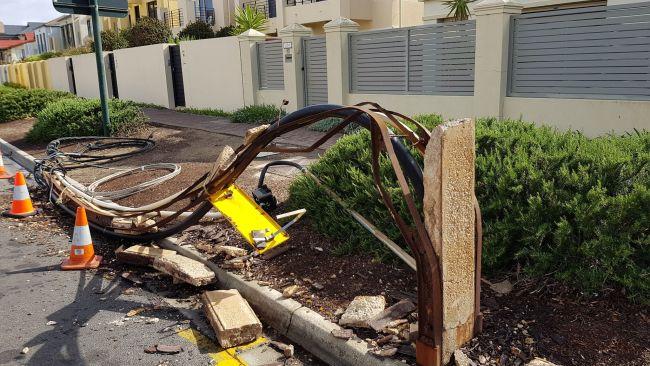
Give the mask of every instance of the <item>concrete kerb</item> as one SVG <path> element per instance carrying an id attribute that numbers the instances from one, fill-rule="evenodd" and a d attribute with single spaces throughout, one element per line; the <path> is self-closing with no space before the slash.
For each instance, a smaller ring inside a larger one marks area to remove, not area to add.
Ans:
<path id="1" fill-rule="evenodd" d="M 244 280 L 242 276 L 225 271 L 215 265 L 210 267 L 215 273 L 221 287 L 229 289 L 237 289 L 253 308 L 262 321 L 304 348 L 315 356 L 331 365 L 350 366 L 362 365 L 373 366 L 391 366 L 404 365 L 399 360 L 387 359 L 381 359 L 370 354 L 366 342 L 358 338 L 349 340 L 344 340 L 333 337 L 331 333 L 333 329 L 342 329 L 338 325 L 329 321 L 317 313 L 303 306 L 295 300 L 284 298 L 280 292 L 269 287 L 261 286 L 255 282 Z M 35 158 L 0 138 L 0 147 L 4 156 L 10 157 L 23 167 L 33 173 Z M 176 246 L 175 240 L 167 238 L 159 243 L 161 247 Z M 190 253 L 190 258 L 196 254 Z"/>

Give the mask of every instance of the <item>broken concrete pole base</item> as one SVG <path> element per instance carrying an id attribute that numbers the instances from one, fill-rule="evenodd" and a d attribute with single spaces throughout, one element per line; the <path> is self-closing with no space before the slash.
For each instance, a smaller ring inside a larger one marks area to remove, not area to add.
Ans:
<path id="1" fill-rule="evenodd" d="M 475 127 L 473 119 L 462 119 L 439 125 L 433 130 L 425 152 L 423 176 L 424 188 L 424 217 L 425 225 L 435 251 L 441 260 L 443 324 L 442 357 L 443 364 L 447 364 L 454 351 L 472 338 L 474 333 L 476 281 L 475 214 L 474 208 L 475 174 Z"/>
<path id="2" fill-rule="evenodd" d="M 220 290 L 205 292 L 202 296 L 205 312 L 215 332 L 220 345 L 224 348 L 230 348 L 254 341 L 262 335 L 262 325 L 250 306 L 237 290 Z"/>
<path id="3" fill-rule="evenodd" d="M 385 308 L 386 302 L 384 296 L 358 296 L 355 297 L 339 320 L 339 325 L 346 326 L 364 328 L 369 328 L 369 321 L 383 312 Z"/>
<path id="4" fill-rule="evenodd" d="M 168 257 L 163 256 L 155 259 L 152 266 L 156 269 L 162 272 L 170 275 L 176 279 L 193 285 L 198 287 L 212 283 L 215 279 L 215 274 L 208 267 L 201 263 L 192 259 L 179 255 L 176 255 Z"/>

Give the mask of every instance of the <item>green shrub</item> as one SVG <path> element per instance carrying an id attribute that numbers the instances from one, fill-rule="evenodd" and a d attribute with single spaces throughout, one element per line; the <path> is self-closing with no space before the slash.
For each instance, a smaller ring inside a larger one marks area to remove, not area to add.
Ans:
<path id="1" fill-rule="evenodd" d="M 81 136 L 102 135 L 102 118 L 100 101 L 96 99 L 65 99 L 50 104 L 37 115 L 37 120 L 27 136 L 30 141 L 39 142 L 47 142 L 61 137 L 72 136 Z M 146 122 L 146 118 L 141 109 L 132 102 L 114 99 L 109 101 L 110 123 L 109 129 L 111 136 L 122 136 L 130 134 L 142 128 Z"/>
<path id="2" fill-rule="evenodd" d="M 129 47 L 129 42 L 126 35 L 129 31 L 126 29 L 122 30 L 105 30 L 101 32 L 102 46 L 102 51 L 112 51 Z M 94 43 L 92 40 L 89 44 L 90 49 L 94 51 Z"/>
<path id="3" fill-rule="evenodd" d="M 340 118 L 327 118 L 313 124 L 309 128 L 310 130 L 320 132 L 328 132 L 332 128 L 340 124 L 344 120 Z M 342 133 L 347 134 L 353 133 L 358 131 L 361 127 L 356 124 L 351 123 L 342 130 Z"/>
<path id="4" fill-rule="evenodd" d="M 137 21 L 135 25 L 127 31 L 124 32 L 124 35 L 128 41 L 130 47 L 136 47 L 164 43 L 172 36 L 172 33 L 168 26 L 161 22 L 161 21 L 154 18 L 144 17 Z"/>
<path id="5" fill-rule="evenodd" d="M 241 108 L 232 113 L 230 117 L 232 122 L 236 123 L 263 124 L 267 124 L 272 122 L 282 115 L 285 115 L 285 111 L 273 105 L 261 104 L 263 105 L 254 105 Z"/>
<path id="6" fill-rule="evenodd" d="M 231 25 L 223 27 L 222 27 L 217 31 L 215 33 L 215 37 L 217 38 L 228 37 L 232 35 L 235 30 L 235 26 Z"/>
<path id="7" fill-rule="evenodd" d="M 12 82 L 6 82 L 2 84 L 4 87 L 16 89 L 27 89 L 26 87 L 21 84 L 16 83 Z M 11 89 L 10 89 L 6 91 L 11 91 Z"/>
<path id="8" fill-rule="evenodd" d="M 560 132 L 518 121 L 498 121 L 485 119 L 478 121 L 476 132 L 476 193 L 482 209 L 484 234 L 483 268 L 488 273 L 507 271 L 520 264 L 531 275 L 553 274 L 557 278 L 587 290 L 597 290 L 611 285 L 623 288 L 629 297 L 645 302 L 650 301 L 650 153 L 650 132 L 620 136 L 606 136 L 590 139 L 576 132 Z M 394 240 L 401 243 L 401 238 L 375 188 L 371 177 L 369 135 L 366 131 L 341 138 L 310 169 L 328 185 L 337 191 L 350 206 L 372 221 Z M 388 251 L 350 218 L 340 214 L 341 210 L 307 178 L 301 177 L 291 185 L 292 203 L 318 214 L 318 220 L 313 220 L 318 230 L 344 242 L 338 252 L 345 253 L 363 249 L 382 257 L 389 256 Z M 408 217 L 389 162 L 383 159 L 380 166 L 384 182 L 401 212 Z M 441 118 L 435 116 L 418 119 L 429 126 L 437 125 Z"/>
<path id="9" fill-rule="evenodd" d="M 215 37 L 215 33 L 211 26 L 205 22 L 197 19 L 197 21 L 190 23 L 178 33 L 178 39 L 191 39 L 195 40 L 206 39 Z"/>
<path id="10" fill-rule="evenodd" d="M 66 98 L 75 98 L 71 93 L 41 89 L 35 89 L 29 90 L 22 88 L 7 88 L 2 92 L 0 92 L 0 122 L 4 122 L 16 120 L 35 116 L 39 112 L 49 103 Z"/>
<path id="11" fill-rule="evenodd" d="M 61 52 L 48 51 L 37 55 L 35 55 L 24 58 L 21 62 L 29 62 L 45 60 L 52 58 L 61 56 Z"/>

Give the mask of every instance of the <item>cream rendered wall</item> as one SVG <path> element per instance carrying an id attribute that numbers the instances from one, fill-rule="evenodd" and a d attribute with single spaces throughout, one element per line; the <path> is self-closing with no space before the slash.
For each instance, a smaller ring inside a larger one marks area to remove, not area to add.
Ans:
<path id="1" fill-rule="evenodd" d="M 449 8 L 444 4 L 445 0 L 422 0 L 424 4 L 423 13 L 423 17 L 424 23 L 430 24 L 431 23 L 436 23 L 437 19 L 449 17 Z M 593 0 L 578 1 L 580 0 L 517 0 L 516 2 L 523 5 L 524 9 L 528 8 L 559 5 L 571 3 L 584 2 L 589 2 Z M 609 0 L 607 4 L 612 5 L 612 2 L 616 2 L 617 4 L 630 3 L 637 1 L 647 1 L 645 0 Z M 482 1 L 469 2 L 469 8 L 473 19 L 474 7 Z"/>
<path id="2" fill-rule="evenodd" d="M 256 104 L 269 104 L 274 105 L 280 107 L 282 103 L 283 99 L 287 99 L 285 90 L 256 90 Z"/>
<path id="3" fill-rule="evenodd" d="M 409 115 L 434 113 L 439 114 L 446 118 L 455 118 L 470 117 L 474 115 L 474 100 L 473 96 L 438 96 L 434 95 L 378 94 L 348 94 L 347 101 L 348 104 L 354 104 L 367 101 L 376 102 L 385 108 L 397 111 L 404 114 Z"/>
<path id="4" fill-rule="evenodd" d="M 99 98 L 99 87 L 95 57 L 95 53 L 90 53 L 71 57 L 74 70 L 74 78 L 76 87 L 77 95 L 86 98 Z M 105 70 L 107 86 L 108 96 L 112 96 L 112 91 L 110 73 L 109 71 L 108 52 L 103 53 L 104 58 Z"/>
<path id="5" fill-rule="evenodd" d="M 173 89 L 172 79 L 169 64 L 169 44 L 158 44 L 141 47 L 129 48 L 113 51 L 114 56 L 119 98 L 138 102 L 151 103 L 169 108 L 174 108 Z"/>
<path id="6" fill-rule="evenodd" d="M 244 97 L 240 49 L 237 37 L 225 37 L 184 42 L 180 43 L 186 104 L 188 107 L 205 108 L 219 108 L 229 111 L 244 106 Z"/>
<path id="7" fill-rule="evenodd" d="M 606 134 L 611 132 L 620 133 L 628 132 L 634 129 L 643 130 L 650 130 L 650 102 L 646 101 L 572 99 L 506 97 L 504 101 L 504 117 L 512 119 L 522 119 L 526 121 L 552 126 L 564 130 L 580 130 L 590 137 Z"/>
<path id="8" fill-rule="evenodd" d="M 72 87 L 72 77 L 69 72 L 67 65 L 67 61 L 70 57 L 60 57 L 56 58 L 52 58 L 45 61 L 50 74 L 51 84 L 51 89 L 69 92 L 73 92 Z"/>

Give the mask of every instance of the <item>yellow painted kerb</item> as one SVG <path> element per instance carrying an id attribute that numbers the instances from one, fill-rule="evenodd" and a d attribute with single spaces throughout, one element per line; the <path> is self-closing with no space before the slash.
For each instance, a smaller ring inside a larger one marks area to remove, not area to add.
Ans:
<path id="1" fill-rule="evenodd" d="M 223 350 L 211 340 L 195 329 L 190 328 L 176 333 L 183 338 L 196 345 L 201 353 L 207 353 L 208 356 L 214 360 L 216 365 L 221 366 L 250 366 L 245 362 L 237 357 L 238 353 L 250 349 L 255 348 L 269 341 L 266 338 L 262 337 L 251 343 L 244 345 Z"/>

